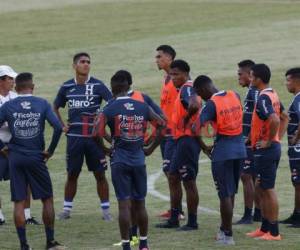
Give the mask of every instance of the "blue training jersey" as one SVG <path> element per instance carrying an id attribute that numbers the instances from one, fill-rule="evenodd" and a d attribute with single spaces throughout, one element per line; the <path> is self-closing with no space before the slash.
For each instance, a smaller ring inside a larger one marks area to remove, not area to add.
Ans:
<path id="1" fill-rule="evenodd" d="M 53 153 L 58 143 L 62 130 L 62 126 L 52 109 L 49 103 L 44 99 L 30 95 L 19 95 L 18 97 L 4 104 L 0 109 L 0 125 L 7 121 L 10 132 L 13 135 L 8 145 L 9 149 L 13 151 L 17 151 L 23 153 L 40 153 L 45 150 L 44 132 L 46 119 L 54 129 L 52 140 L 48 149 L 48 152 Z"/>
<path id="2" fill-rule="evenodd" d="M 112 97 L 111 93 L 104 83 L 97 79 L 92 77 L 90 77 L 85 84 L 77 84 L 75 79 L 67 80 L 60 88 L 54 102 L 54 106 L 57 108 L 64 108 L 67 103 L 68 107 L 68 120 L 69 130 L 67 134 L 68 136 L 85 137 L 91 137 L 92 135 L 93 124 L 95 116 L 100 110 L 100 108 L 103 98 L 107 103 Z"/>
<path id="3" fill-rule="evenodd" d="M 244 101 L 243 123 L 243 133 L 244 137 L 248 137 L 250 133 L 251 128 L 252 114 L 254 110 L 256 102 L 258 98 L 259 93 L 258 89 L 250 85 L 250 86 L 248 89 L 246 97 Z"/>
<path id="4" fill-rule="evenodd" d="M 145 164 L 145 156 L 143 150 L 144 140 L 144 136 L 147 125 L 147 121 L 149 121 L 150 117 L 150 111 L 148 105 L 144 103 L 134 100 L 132 98 L 125 96 L 127 97 L 119 97 L 110 103 L 103 109 L 103 113 L 107 119 L 107 123 L 111 129 L 111 133 L 113 140 L 112 146 L 113 148 L 113 152 L 111 160 L 111 164 L 118 163 L 123 163 L 127 165 L 134 166 L 140 166 Z"/>
<path id="5" fill-rule="evenodd" d="M 246 151 L 243 136 L 243 134 L 238 135 L 234 136 L 230 136 L 218 134 L 218 130 L 214 142 L 214 147 L 212 153 L 212 162 L 223 161 L 233 159 L 242 159 L 246 157 Z M 204 124 L 207 122 L 211 121 L 215 122 L 217 118 L 216 107 L 213 101 L 208 100 L 205 106 L 200 114 L 200 124 Z M 221 91 L 215 94 L 221 95 L 225 95 L 226 93 L 225 91 Z"/>
<path id="6" fill-rule="evenodd" d="M 287 131 L 288 139 L 290 139 L 295 135 L 297 130 L 300 123 L 300 93 L 298 93 L 294 98 L 291 104 L 290 105 L 288 112 L 289 116 L 289 121 Z M 300 143 L 295 144 L 297 145 L 289 145 L 288 154 L 290 159 L 295 159 L 300 160 Z"/>

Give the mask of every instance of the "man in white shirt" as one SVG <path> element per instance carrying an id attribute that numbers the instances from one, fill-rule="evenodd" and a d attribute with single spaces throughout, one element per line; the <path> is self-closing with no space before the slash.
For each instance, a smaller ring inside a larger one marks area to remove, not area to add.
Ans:
<path id="1" fill-rule="evenodd" d="M 14 78 L 18 75 L 10 66 L 4 65 L 0 65 L 0 107 L 6 102 L 17 97 L 17 94 L 11 90 L 14 88 Z M 8 163 L 7 156 L 0 152 L 0 181 L 4 180 L 4 181 L 9 179 L 9 168 Z M 30 191 L 28 188 L 28 197 L 26 203 L 26 207 L 24 211 L 27 224 L 41 224 L 35 220 L 30 214 Z M 10 141 L 11 137 L 7 124 L 4 124 L 0 129 L 0 138 L 4 143 L 8 143 Z M 5 224 L 5 218 L 2 212 L 1 205 L 1 198 L 0 201 L 0 225 Z"/>

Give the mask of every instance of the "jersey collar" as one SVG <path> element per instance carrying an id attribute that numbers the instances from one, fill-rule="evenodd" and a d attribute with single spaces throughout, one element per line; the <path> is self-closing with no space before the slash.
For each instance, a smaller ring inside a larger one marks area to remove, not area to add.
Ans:
<path id="1" fill-rule="evenodd" d="M 117 97 L 116 100 L 130 99 L 132 99 L 128 96 L 120 96 L 122 97 Z"/>
<path id="2" fill-rule="evenodd" d="M 223 90 L 222 90 L 218 91 L 218 92 L 213 94 L 212 96 L 213 96 L 225 93 L 227 91 Z"/>
<path id="3" fill-rule="evenodd" d="M 90 74 L 84 84 L 87 84 L 90 80 L 91 76 L 90 78 Z M 77 86 L 78 84 L 75 76 L 74 78 L 74 82 Z"/>
<path id="4" fill-rule="evenodd" d="M 18 97 L 27 97 L 34 96 L 32 94 L 19 94 Z"/>

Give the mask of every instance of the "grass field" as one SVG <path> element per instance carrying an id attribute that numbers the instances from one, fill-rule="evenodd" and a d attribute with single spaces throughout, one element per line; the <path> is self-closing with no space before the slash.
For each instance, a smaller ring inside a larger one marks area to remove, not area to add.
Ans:
<path id="1" fill-rule="evenodd" d="M 0 0 L 0 64 L 9 64 L 18 71 L 29 71 L 35 74 L 36 93 L 52 102 L 60 84 L 72 76 L 71 59 L 76 52 L 87 51 L 92 55 L 92 74 L 108 83 L 111 75 L 120 68 L 127 69 L 133 73 L 135 87 L 144 91 L 158 101 L 162 72 L 158 72 L 154 62 L 155 48 L 161 44 L 172 44 L 178 52 L 178 57 L 186 60 L 190 63 L 193 79 L 199 74 L 207 74 L 213 78 L 220 89 L 236 89 L 243 97 L 246 91 L 238 87 L 236 76 L 236 63 L 247 58 L 270 65 L 273 74 L 272 83 L 287 108 L 292 96 L 288 94 L 284 85 L 284 73 L 289 67 L 300 66 L 300 1 L 268 0 L 181 0 L 152 0 L 25 0 Z M 65 222 L 56 221 L 56 238 L 71 249 L 98 250 L 116 249 L 111 244 L 119 240 L 118 222 L 106 223 L 102 221 L 93 176 L 84 168 L 80 178 L 72 219 Z M 151 249 L 156 250 L 177 249 L 218 249 L 213 238 L 219 224 L 218 200 L 211 176 L 209 161 L 200 163 L 200 173 L 198 179 L 201 207 L 209 208 L 213 212 L 200 212 L 199 217 L 200 228 L 197 232 L 185 233 L 155 229 L 154 224 L 159 221 L 156 216 L 159 212 L 169 207 L 168 202 L 149 194 L 147 200 L 150 223 L 149 241 Z M 283 241 L 274 243 L 255 241 L 247 238 L 243 235 L 257 225 L 234 227 L 236 246 L 231 249 L 300 249 L 299 229 L 291 229 L 281 226 Z M 286 141 L 284 141 L 281 164 L 278 172 L 277 187 L 280 204 L 280 219 L 288 216 L 293 207 L 293 189 L 290 182 L 290 176 L 286 152 Z M 62 138 L 55 155 L 48 163 L 54 185 L 56 213 L 62 209 L 63 189 L 66 176 L 65 167 L 65 138 Z M 0 249 L 18 249 L 18 243 L 12 218 L 12 206 L 10 202 L 9 183 L 0 182 L 0 191 L 7 224 L 0 227 Z M 43 227 L 28 226 L 28 237 L 30 245 L 35 249 L 44 249 L 44 232 Z M 157 173 L 160 169 L 161 159 L 158 149 L 148 160 L 148 169 L 149 175 Z M 155 184 L 155 189 L 163 195 L 168 196 L 166 180 L 161 175 Z M 239 216 L 244 211 L 241 191 L 237 198 L 235 213 Z M 32 207 L 32 214 L 40 218 L 41 207 L 39 202 L 33 202 Z M 113 216 L 117 218 L 116 202 L 111 185 L 111 199 Z M 207 159 L 201 154 L 201 160 Z"/>

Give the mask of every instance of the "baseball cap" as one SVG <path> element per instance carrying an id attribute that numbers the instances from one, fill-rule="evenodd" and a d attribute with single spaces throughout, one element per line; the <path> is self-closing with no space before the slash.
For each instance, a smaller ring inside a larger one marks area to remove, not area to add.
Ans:
<path id="1" fill-rule="evenodd" d="M 4 65 L 0 65 L 0 77 L 4 76 L 8 76 L 14 78 L 18 75 L 17 74 L 10 66 Z"/>

